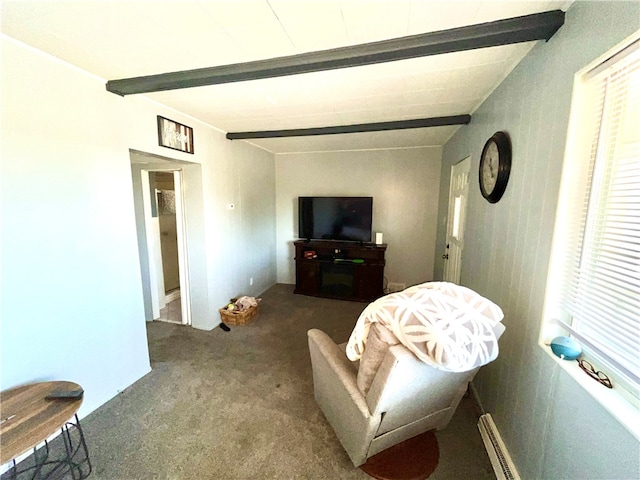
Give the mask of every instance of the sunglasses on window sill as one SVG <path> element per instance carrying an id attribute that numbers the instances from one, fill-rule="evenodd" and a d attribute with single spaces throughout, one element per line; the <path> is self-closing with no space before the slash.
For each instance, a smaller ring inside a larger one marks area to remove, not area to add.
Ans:
<path id="1" fill-rule="evenodd" d="M 600 371 L 596 371 L 592 364 L 585 360 L 577 360 L 580 368 L 592 378 L 602 384 L 608 388 L 613 388 L 611 381 L 607 375 Z"/>

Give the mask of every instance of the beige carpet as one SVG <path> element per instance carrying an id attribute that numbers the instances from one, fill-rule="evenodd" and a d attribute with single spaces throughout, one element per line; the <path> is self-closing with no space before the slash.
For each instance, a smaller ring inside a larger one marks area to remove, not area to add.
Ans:
<path id="1" fill-rule="evenodd" d="M 365 304 L 292 295 L 293 286 L 277 285 L 264 293 L 259 314 L 249 326 L 234 326 L 229 333 L 219 328 L 206 332 L 156 321 L 148 325 L 152 372 L 82 421 L 94 469 L 90 479 L 366 479 L 370 477 L 352 465 L 314 401 L 306 334 L 309 328 L 321 328 L 338 342 L 346 341 Z M 436 434 L 441 451 L 439 465 L 429 479 L 495 479 L 476 426 L 477 414 L 473 400 L 465 398 L 448 428 Z"/>

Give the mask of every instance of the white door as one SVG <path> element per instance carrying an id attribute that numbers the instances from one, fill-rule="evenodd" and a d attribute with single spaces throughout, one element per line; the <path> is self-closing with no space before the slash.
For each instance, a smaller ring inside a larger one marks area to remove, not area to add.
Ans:
<path id="1" fill-rule="evenodd" d="M 464 232 L 468 191 L 470 164 L 471 164 L 470 157 L 467 158 L 456 164 L 451 167 L 451 173 L 449 203 L 447 226 L 446 247 L 443 255 L 444 261 L 444 280 L 453 283 L 459 284 L 460 280 L 461 263 L 462 253 L 464 245 Z"/>

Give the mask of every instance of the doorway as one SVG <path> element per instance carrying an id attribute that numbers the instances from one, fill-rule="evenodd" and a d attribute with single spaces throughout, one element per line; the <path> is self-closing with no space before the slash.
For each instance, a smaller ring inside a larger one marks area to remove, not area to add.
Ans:
<path id="1" fill-rule="evenodd" d="M 181 292 L 180 283 L 180 271 L 178 249 L 178 232 L 177 211 L 176 192 L 176 171 L 156 171 L 151 173 L 155 189 L 160 239 L 161 262 L 164 297 L 164 307 L 161 306 L 159 320 L 174 323 L 182 324 Z"/>
<path id="2" fill-rule="evenodd" d="M 191 325 L 191 317 L 189 295 L 187 251 L 184 210 L 182 172 L 178 169 L 153 169 L 149 168 L 140 171 L 144 188 L 150 194 L 143 197 L 144 216 L 149 262 L 149 279 L 151 293 L 152 313 L 152 320 L 157 320 L 187 325 Z"/>
<path id="3" fill-rule="evenodd" d="M 191 296 L 185 212 L 183 170 L 187 165 L 142 152 L 131 151 L 131 162 L 135 211 L 145 311 L 145 320 L 150 321 L 157 320 L 186 325 L 191 325 Z"/>
<path id="4" fill-rule="evenodd" d="M 445 253 L 443 254 L 444 264 L 444 280 L 450 282 L 460 284 L 461 266 L 461 261 L 464 244 L 464 232 L 465 228 L 469 177 L 471 160 L 468 156 L 467 158 L 456 164 L 451 167 L 451 172 L 448 215 Z"/>

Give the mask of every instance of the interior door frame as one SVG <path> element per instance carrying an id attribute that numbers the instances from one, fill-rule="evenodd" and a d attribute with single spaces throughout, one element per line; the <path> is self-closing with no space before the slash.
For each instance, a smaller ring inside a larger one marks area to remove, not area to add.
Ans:
<path id="1" fill-rule="evenodd" d="M 182 324 L 193 325 L 194 307 L 200 321 L 208 318 L 206 298 L 194 305 L 193 288 L 200 290 L 207 287 L 205 282 L 200 286 L 194 283 L 193 274 L 198 281 L 206 277 L 206 270 L 201 267 L 200 263 L 195 263 L 195 271 L 190 267 L 189 260 L 193 254 L 196 260 L 202 258 L 203 252 L 198 242 L 190 242 L 187 233 L 191 231 L 198 237 L 202 228 L 201 224 L 193 221 L 187 222 L 187 201 L 195 202 L 202 201 L 197 188 L 201 179 L 200 166 L 145 152 L 130 149 L 132 172 L 134 202 L 145 321 L 152 321 L 160 317 L 160 310 L 164 305 L 166 297 L 162 267 L 159 220 L 152 213 L 157 196 L 149 177 L 149 172 L 173 172 L 176 194 L 176 229 L 178 237 L 178 269 L 179 267 Z M 185 191 L 187 181 L 196 192 Z M 202 205 L 194 205 L 193 209 L 197 215 Z M 202 328 L 200 322 L 196 328 Z M 186 168 L 190 173 L 185 173 Z"/>
<path id="2" fill-rule="evenodd" d="M 178 249 L 178 261 L 182 319 L 182 324 L 191 325 L 191 302 L 189 278 L 189 269 L 186 225 L 185 216 L 184 185 L 182 171 L 181 169 L 173 170 L 175 195 L 176 213 L 176 225 Z"/>
<path id="3" fill-rule="evenodd" d="M 184 193 L 181 169 L 174 167 L 161 168 L 153 167 L 148 170 L 144 168 L 141 172 L 143 176 L 143 188 L 150 183 L 149 176 L 150 172 L 173 172 L 174 180 L 176 216 L 176 228 L 178 248 L 178 262 L 182 324 L 191 325 L 190 291 L 189 278 L 187 240 L 184 207 Z M 152 217 L 151 196 L 145 196 L 145 223 L 147 227 L 147 244 L 150 267 L 149 271 L 152 296 L 153 319 L 157 320 L 160 316 L 160 311 L 166 304 L 166 299 L 162 263 L 160 231 L 158 217 Z"/>

